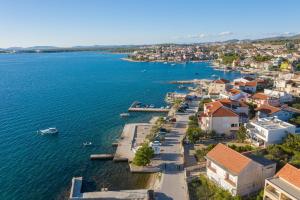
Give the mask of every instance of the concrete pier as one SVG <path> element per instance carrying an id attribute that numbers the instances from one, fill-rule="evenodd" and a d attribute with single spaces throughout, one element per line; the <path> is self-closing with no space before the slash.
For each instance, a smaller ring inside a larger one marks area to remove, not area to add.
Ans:
<path id="1" fill-rule="evenodd" d="M 92 200 L 110 200 L 108 199 L 114 200 L 118 199 L 135 200 L 149 200 L 153 199 L 152 194 L 151 196 L 151 191 L 146 189 L 130 190 L 110 191 L 105 191 L 87 192 L 83 192 L 81 191 L 82 185 L 82 177 L 74 177 L 72 180 L 71 192 L 70 193 L 69 199 L 72 200 L 83 200 L 87 199 Z"/>
<path id="2" fill-rule="evenodd" d="M 129 161 L 129 162 L 133 160 L 135 153 L 134 154 L 134 149 L 139 146 L 143 143 L 145 138 L 149 133 L 152 126 L 152 124 L 146 123 L 133 123 L 131 124 L 126 124 L 124 128 L 120 138 L 118 144 L 115 155 L 113 160 L 116 161 Z"/>
<path id="3" fill-rule="evenodd" d="M 161 108 L 145 107 L 137 107 L 138 104 L 140 104 L 140 102 L 136 101 L 135 102 L 134 101 L 130 107 L 129 107 L 128 111 L 131 112 L 168 112 L 171 110 L 168 108 Z"/>
<path id="4" fill-rule="evenodd" d="M 112 160 L 114 158 L 114 154 L 92 154 L 91 156 L 90 154 L 90 159 L 93 160 Z"/>
<path id="5" fill-rule="evenodd" d="M 163 108 L 133 108 L 131 107 L 127 110 L 130 112 L 169 112 L 170 110 L 171 109 Z"/>

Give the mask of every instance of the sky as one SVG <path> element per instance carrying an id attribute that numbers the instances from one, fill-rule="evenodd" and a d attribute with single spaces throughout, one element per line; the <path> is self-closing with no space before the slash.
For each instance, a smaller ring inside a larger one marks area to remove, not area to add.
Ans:
<path id="1" fill-rule="evenodd" d="M 171 43 L 186 43 L 216 41 L 222 41 L 230 39 L 250 39 L 286 35 L 300 34 L 300 0 L 294 0 L 47 0 L 0 0 L 0 48 L 15 47 L 44 46 L 54 46 L 67 47 L 81 45 L 117 45 Z"/>

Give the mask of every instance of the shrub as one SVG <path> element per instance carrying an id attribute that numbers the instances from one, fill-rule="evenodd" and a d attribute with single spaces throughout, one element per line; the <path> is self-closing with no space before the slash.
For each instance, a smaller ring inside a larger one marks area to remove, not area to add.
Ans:
<path id="1" fill-rule="evenodd" d="M 238 131 L 237 132 L 237 137 L 238 141 L 243 142 L 244 142 L 245 138 L 246 140 L 246 135 L 247 131 L 245 127 L 243 125 L 241 126 L 240 126 Z"/>
<path id="2" fill-rule="evenodd" d="M 133 164 L 137 165 L 138 166 L 144 166 L 148 165 L 151 161 L 151 157 L 152 159 L 154 155 L 154 152 L 152 148 L 146 143 L 144 143 L 137 151 L 133 160 Z"/>
<path id="3" fill-rule="evenodd" d="M 190 142 L 194 143 L 200 139 L 200 138 L 204 136 L 204 134 L 202 130 L 198 127 L 196 127 L 192 126 L 188 128 L 187 131 L 187 136 Z"/>

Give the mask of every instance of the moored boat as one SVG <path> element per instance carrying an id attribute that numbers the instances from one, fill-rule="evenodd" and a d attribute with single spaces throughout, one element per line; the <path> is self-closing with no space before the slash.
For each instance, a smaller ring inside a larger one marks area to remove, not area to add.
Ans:
<path id="1" fill-rule="evenodd" d="M 122 113 L 121 112 L 120 117 L 129 117 L 131 115 L 128 113 Z"/>
<path id="2" fill-rule="evenodd" d="M 37 132 L 40 133 L 42 135 L 50 135 L 57 134 L 58 133 L 58 129 L 53 127 L 52 128 L 42 129 Z"/>

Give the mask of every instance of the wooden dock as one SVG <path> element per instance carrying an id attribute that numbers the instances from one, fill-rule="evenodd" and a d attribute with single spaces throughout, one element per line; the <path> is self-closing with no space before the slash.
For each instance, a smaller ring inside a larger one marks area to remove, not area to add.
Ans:
<path id="1" fill-rule="evenodd" d="M 114 154 L 92 154 L 91 156 L 90 154 L 90 159 L 93 160 L 112 160 L 114 158 Z"/>

